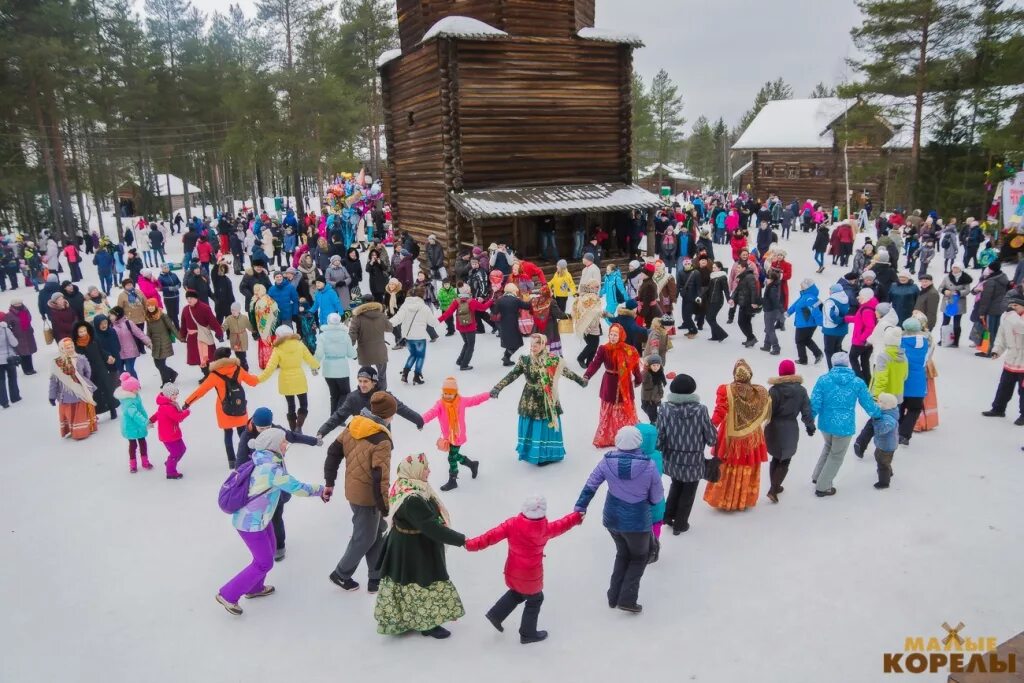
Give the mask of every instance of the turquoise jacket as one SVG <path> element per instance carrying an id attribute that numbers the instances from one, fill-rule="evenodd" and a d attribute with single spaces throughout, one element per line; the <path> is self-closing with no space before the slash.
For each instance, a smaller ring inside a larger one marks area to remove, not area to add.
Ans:
<path id="1" fill-rule="evenodd" d="M 121 401 L 121 414 L 120 425 L 122 436 L 127 439 L 143 439 L 147 436 L 149 416 L 138 393 L 134 394 L 119 388 L 115 391 L 115 396 Z"/>
<path id="2" fill-rule="evenodd" d="M 321 371 L 325 378 L 346 378 L 350 377 L 349 359 L 355 359 L 357 354 L 350 337 L 348 329 L 339 323 L 324 325 L 317 337 L 315 357 L 321 364 Z"/>
<path id="3" fill-rule="evenodd" d="M 614 270 L 605 276 L 602 286 L 602 293 L 605 299 L 605 309 L 610 314 L 614 314 L 619 304 L 626 301 L 628 297 L 621 274 L 618 270 Z"/>
<path id="4" fill-rule="evenodd" d="M 815 384 L 810 398 L 812 417 L 817 417 L 819 430 L 834 436 L 851 436 L 856 433 L 856 406 L 858 402 L 866 413 L 873 418 L 879 416 L 881 412 L 863 380 L 856 375 L 851 368 L 843 366 L 834 366 L 828 373 L 819 377 Z"/>
<path id="5" fill-rule="evenodd" d="M 317 315 L 320 326 L 326 325 L 328 317 L 331 313 L 336 313 L 344 319 L 346 313 L 343 309 L 340 299 L 335 288 L 327 285 L 323 290 L 316 291 L 313 296 L 314 300 L 310 312 Z"/>
<path id="6" fill-rule="evenodd" d="M 642 438 L 641 450 L 646 455 L 655 463 L 659 475 L 664 475 L 663 456 L 661 451 L 656 448 L 658 433 L 654 425 L 647 423 L 642 423 L 635 425 L 641 434 Z M 651 506 L 652 518 L 653 523 L 663 522 L 666 510 L 666 501 L 663 497 L 660 502 L 656 503 Z"/>
<path id="7" fill-rule="evenodd" d="M 233 526 L 240 531 L 252 532 L 264 530 L 270 522 L 278 505 L 282 491 L 294 496 L 307 497 L 321 496 L 324 486 L 303 483 L 291 476 L 285 469 L 283 456 L 272 451 L 265 450 L 252 452 L 253 471 L 250 477 L 249 495 L 252 499 L 232 516 Z"/>

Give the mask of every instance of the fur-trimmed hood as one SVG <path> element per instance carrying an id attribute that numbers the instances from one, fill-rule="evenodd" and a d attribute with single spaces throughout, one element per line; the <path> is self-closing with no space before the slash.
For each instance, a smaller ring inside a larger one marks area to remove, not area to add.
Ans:
<path id="1" fill-rule="evenodd" d="M 233 356 L 219 359 L 210 362 L 208 368 L 209 372 L 232 366 L 240 366 L 240 360 Z"/>
<path id="2" fill-rule="evenodd" d="M 361 304 L 352 311 L 353 316 L 363 314 L 374 311 L 383 314 L 384 309 L 382 304 L 374 301 Z"/>
<path id="3" fill-rule="evenodd" d="M 300 341 L 301 343 L 302 337 L 298 334 L 293 332 L 292 334 L 278 336 L 275 340 L 273 344 L 274 347 L 278 347 L 288 341 L 293 340 Z"/>
<path id="4" fill-rule="evenodd" d="M 767 383 L 771 385 L 776 385 L 794 383 L 799 384 L 803 384 L 803 379 L 801 375 L 788 375 L 784 376 L 780 376 L 772 377 L 767 380 Z"/>

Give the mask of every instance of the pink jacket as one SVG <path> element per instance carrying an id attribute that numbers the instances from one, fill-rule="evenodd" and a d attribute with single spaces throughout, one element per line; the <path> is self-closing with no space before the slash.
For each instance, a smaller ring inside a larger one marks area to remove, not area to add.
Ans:
<path id="1" fill-rule="evenodd" d="M 877 324 L 876 309 L 878 302 L 877 298 L 873 297 L 871 299 L 860 305 L 855 314 L 846 316 L 845 321 L 853 324 L 852 340 L 852 344 L 858 346 L 866 345 L 868 339 L 874 330 Z"/>
<path id="2" fill-rule="evenodd" d="M 158 408 L 148 422 L 157 424 L 159 440 L 163 443 L 175 442 L 182 439 L 180 424 L 190 413 L 190 409 L 180 409 L 176 402 L 162 394 L 158 394 L 156 400 Z"/>
<path id="3" fill-rule="evenodd" d="M 459 424 L 458 428 L 459 432 L 457 438 L 451 439 L 447 415 L 443 400 L 438 401 L 421 416 L 425 425 L 436 418 L 440 425 L 442 436 L 453 445 L 462 447 L 466 442 L 466 421 L 465 416 L 467 408 L 479 405 L 489 400 L 489 393 L 483 393 L 473 396 L 464 396 L 460 398 L 457 410 Z"/>
<path id="4" fill-rule="evenodd" d="M 138 279 L 137 286 L 143 297 L 147 299 L 151 298 L 156 300 L 158 308 L 164 309 L 162 298 L 160 292 L 161 286 L 159 282 L 155 282 L 143 276 Z"/>

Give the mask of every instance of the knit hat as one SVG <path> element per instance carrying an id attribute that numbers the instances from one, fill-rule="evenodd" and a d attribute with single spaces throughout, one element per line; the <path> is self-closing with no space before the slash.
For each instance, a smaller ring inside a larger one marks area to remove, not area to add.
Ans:
<path id="1" fill-rule="evenodd" d="M 863 302 L 871 299 L 875 295 L 873 290 L 865 287 L 859 290 L 857 297 L 859 301 Z"/>
<path id="2" fill-rule="evenodd" d="M 55 302 L 59 300 L 64 298 L 64 297 L 63 293 L 59 292 L 55 292 L 50 296 L 49 301 L 51 302 Z"/>
<path id="3" fill-rule="evenodd" d="M 646 263 L 643 268 L 644 272 L 650 275 L 654 274 L 656 269 L 655 264 L 651 263 Z"/>
<path id="4" fill-rule="evenodd" d="M 397 402 L 395 398 L 385 391 L 377 391 L 371 396 L 370 403 L 370 409 L 373 414 L 379 418 L 386 420 L 394 416 L 397 411 Z"/>
<path id="5" fill-rule="evenodd" d="M 378 374 L 376 369 L 372 366 L 363 366 L 358 369 L 357 378 L 366 378 L 376 383 L 378 378 Z"/>
<path id="6" fill-rule="evenodd" d="M 327 323 L 330 324 L 336 325 L 341 323 L 341 316 L 337 313 L 330 313 L 327 318 Z"/>
<path id="7" fill-rule="evenodd" d="M 162 395 L 168 398 L 175 398 L 179 395 L 179 390 L 177 386 L 173 382 L 168 382 L 162 386 L 161 391 Z"/>
<path id="8" fill-rule="evenodd" d="M 282 443 L 286 441 L 286 434 L 281 428 L 272 427 L 260 433 L 254 438 L 249 440 L 248 444 L 251 449 L 258 451 L 269 450 L 280 453 Z"/>
<path id="9" fill-rule="evenodd" d="M 836 283 L 831 286 L 829 291 L 833 294 L 838 293 L 844 291 L 844 289 L 841 284 Z"/>
<path id="10" fill-rule="evenodd" d="M 905 278 L 909 279 L 913 277 L 909 270 L 903 269 L 898 272 L 897 277 L 900 278 Z"/>
<path id="11" fill-rule="evenodd" d="M 663 360 L 661 356 L 657 353 L 653 353 L 646 357 L 645 361 L 648 366 L 656 364 L 663 365 Z"/>
<path id="12" fill-rule="evenodd" d="M 456 378 L 453 376 L 449 376 L 444 379 L 442 386 L 442 393 L 449 392 L 458 392 L 458 386 Z"/>
<path id="13" fill-rule="evenodd" d="M 876 313 L 883 317 L 889 313 L 892 309 L 891 303 L 887 302 L 880 302 L 876 307 Z"/>
<path id="14" fill-rule="evenodd" d="M 930 282 L 933 282 L 933 277 L 930 273 L 925 273 L 919 277 L 919 281 L 923 281 L 926 280 Z"/>
<path id="15" fill-rule="evenodd" d="M 856 282 L 860 277 L 856 272 L 850 271 L 843 276 L 843 279 L 852 282 Z"/>
<path id="16" fill-rule="evenodd" d="M 277 327 L 275 331 L 275 336 L 280 338 L 286 336 L 293 334 L 292 328 L 288 325 L 282 324 Z"/>
<path id="17" fill-rule="evenodd" d="M 240 303 L 236 301 L 231 304 L 230 309 L 230 310 L 232 314 L 236 313 L 240 313 L 241 309 L 241 307 Z"/>
<path id="18" fill-rule="evenodd" d="M 623 426 L 617 433 L 615 439 L 615 447 L 621 451 L 630 451 L 640 449 L 642 442 L 642 436 L 639 430 L 634 426 Z"/>
<path id="19" fill-rule="evenodd" d="M 638 302 L 634 299 L 630 299 L 625 302 L 624 307 L 628 310 L 634 310 L 634 311 L 638 309 Z"/>
<path id="20" fill-rule="evenodd" d="M 806 278 L 801 281 L 800 286 L 801 291 L 809 288 L 815 284 L 810 278 Z"/>
<path id="21" fill-rule="evenodd" d="M 889 410 L 897 407 L 898 404 L 896 396 L 890 393 L 880 393 L 877 398 L 877 402 L 880 408 L 884 410 Z"/>
<path id="22" fill-rule="evenodd" d="M 567 268 L 567 261 L 564 259 L 559 259 L 556 264 L 556 267 L 561 269 L 562 268 Z"/>
<path id="23" fill-rule="evenodd" d="M 779 376 L 790 376 L 795 375 L 796 371 L 794 361 L 787 359 L 783 359 L 778 366 L 778 372 Z"/>
<path id="24" fill-rule="evenodd" d="M 875 260 L 879 263 L 890 264 L 890 258 L 888 250 L 884 249 L 880 249 L 878 252 Z"/>
<path id="25" fill-rule="evenodd" d="M 127 392 L 133 393 L 137 393 L 141 388 L 139 380 L 126 371 L 120 375 L 120 388 Z"/>
<path id="26" fill-rule="evenodd" d="M 252 418 L 252 422 L 255 427 L 268 427 L 272 425 L 273 419 L 273 414 L 271 409 L 266 407 L 260 407 L 253 412 Z"/>
<path id="27" fill-rule="evenodd" d="M 831 360 L 833 367 L 850 367 L 850 360 L 849 355 L 845 352 L 840 351 L 832 354 Z"/>
<path id="28" fill-rule="evenodd" d="M 903 330 L 907 332 L 920 332 L 922 328 L 920 321 L 912 317 L 911 317 L 904 320 L 902 324 Z"/>
<path id="29" fill-rule="evenodd" d="M 47 278 L 47 282 L 52 283 L 59 283 L 59 279 L 56 274 L 51 273 Z"/>
<path id="30" fill-rule="evenodd" d="M 594 261 L 594 256 L 591 252 L 587 252 L 583 254 L 582 259 L 584 262 L 588 262 L 593 263 Z"/>
<path id="31" fill-rule="evenodd" d="M 896 346 L 900 346 L 902 338 L 902 330 L 898 327 L 892 327 L 885 330 L 883 334 L 883 344 L 888 347 Z"/>
<path id="32" fill-rule="evenodd" d="M 504 290 L 503 290 L 505 294 L 510 294 L 514 295 L 518 294 L 518 288 L 515 284 L 510 282 L 504 286 Z"/>
<path id="33" fill-rule="evenodd" d="M 876 279 L 876 273 L 872 270 L 868 269 L 861 272 L 861 280 L 865 280 L 869 279 L 872 280 Z"/>
<path id="34" fill-rule="evenodd" d="M 694 379 L 690 376 L 686 374 L 678 374 L 670 383 L 669 387 L 670 393 L 684 395 L 693 394 L 696 390 L 696 384 Z"/>
<path id="35" fill-rule="evenodd" d="M 546 517 L 546 500 L 544 496 L 538 495 L 531 495 L 524 500 L 521 511 L 526 518 L 535 520 Z"/>
<path id="36" fill-rule="evenodd" d="M 1004 299 L 1006 306 L 1015 305 L 1024 306 L 1024 297 L 1016 290 L 1012 290 Z"/>

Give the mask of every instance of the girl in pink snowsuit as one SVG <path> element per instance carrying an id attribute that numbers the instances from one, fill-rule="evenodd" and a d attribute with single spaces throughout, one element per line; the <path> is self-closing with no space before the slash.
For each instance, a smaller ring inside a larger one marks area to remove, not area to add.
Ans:
<path id="1" fill-rule="evenodd" d="M 190 410 L 180 408 L 177 403 L 179 391 L 178 387 L 172 383 L 167 383 L 162 387 L 161 392 L 156 399 L 158 407 L 156 411 L 149 421 L 157 426 L 159 440 L 163 443 L 168 452 L 168 457 L 165 463 L 166 479 L 181 479 L 183 475 L 177 470 L 177 464 L 183 456 L 186 450 L 179 424 L 190 414 Z"/>

